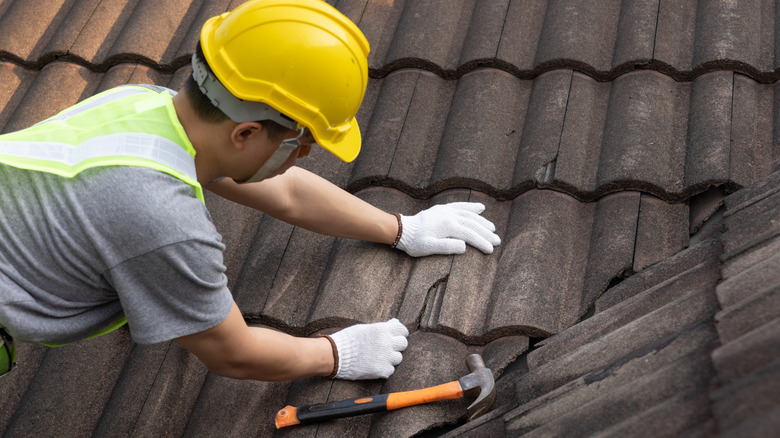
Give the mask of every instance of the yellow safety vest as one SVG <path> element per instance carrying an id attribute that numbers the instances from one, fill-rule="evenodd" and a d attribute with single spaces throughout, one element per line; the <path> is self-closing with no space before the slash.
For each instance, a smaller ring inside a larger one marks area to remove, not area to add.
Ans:
<path id="1" fill-rule="evenodd" d="M 56 174 L 70 179 L 85 169 L 106 166 L 137 166 L 150 168 L 167 173 L 192 186 L 195 196 L 204 203 L 203 190 L 197 180 L 194 159 L 196 153 L 177 117 L 172 101 L 173 96 L 169 90 L 160 87 L 141 85 L 130 85 L 112 89 L 96 95 L 52 117 L 21 131 L 0 135 L 0 163 L 20 168 Z M 110 325 L 87 339 L 102 335 L 117 329 L 127 322 L 124 316 Z"/>

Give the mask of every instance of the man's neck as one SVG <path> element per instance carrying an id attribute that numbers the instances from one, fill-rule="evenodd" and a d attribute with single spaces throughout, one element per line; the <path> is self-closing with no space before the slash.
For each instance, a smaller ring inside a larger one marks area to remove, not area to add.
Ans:
<path id="1" fill-rule="evenodd" d="M 183 128 L 189 140 L 196 152 L 195 163 L 198 181 L 201 185 L 205 185 L 223 176 L 220 171 L 220 164 L 217 151 L 223 138 L 229 138 L 224 134 L 227 124 L 209 124 L 200 120 L 194 111 L 187 98 L 186 93 L 181 91 L 173 99 L 173 104 L 179 121 Z"/>

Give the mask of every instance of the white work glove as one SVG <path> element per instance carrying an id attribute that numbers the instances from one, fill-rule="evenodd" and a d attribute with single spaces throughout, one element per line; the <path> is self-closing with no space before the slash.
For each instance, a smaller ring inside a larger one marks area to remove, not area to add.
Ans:
<path id="1" fill-rule="evenodd" d="M 502 240 L 495 233 L 495 227 L 493 223 L 480 215 L 485 209 L 484 204 L 469 202 L 458 202 L 440 205 L 436 205 L 413 216 L 401 216 L 401 236 L 396 247 L 415 257 L 436 254 L 461 254 L 465 252 L 467 243 L 475 247 L 484 253 L 489 254 L 493 253 L 493 247 L 499 245 Z"/>
<path id="2" fill-rule="evenodd" d="M 409 331 L 398 319 L 393 318 L 387 322 L 355 325 L 337 332 L 330 336 L 335 345 L 338 355 L 338 368 L 335 378 L 351 380 L 357 380 L 387 378 L 394 372 L 395 368 L 402 360 L 402 352 L 407 348 Z"/>

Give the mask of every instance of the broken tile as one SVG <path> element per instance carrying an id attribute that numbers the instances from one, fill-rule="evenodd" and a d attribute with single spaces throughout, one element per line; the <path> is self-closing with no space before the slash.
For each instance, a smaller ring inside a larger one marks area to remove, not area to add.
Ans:
<path id="1" fill-rule="evenodd" d="M 556 168 L 556 163 L 561 145 L 561 139 L 570 91 L 572 87 L 572 71 L 559 70 L 541 75 L 534 80 L 528 100 L 525 119 L 519 140 L 519 149 L 514 171 L 514 185 L 525 186 L 539 184 L 549 184 L 555 174 Z M 516 136 L 520 134 L 519 130 Z"/>
<path id="2" fill-rule="evenodd" d="M 649 195 L 642 195 L 637 232 L 637 236 L 633 271 L 638 272 L 679 252 L 688 246 L 689 215 L 688 206 L 682 203 L 676 204 L 669 204 Z"/>
<path id="3" fill-rule="evenodd" d="M 641 195 L 635 192 L 623 192 L 604 197 L 596 203 L 595 215 L 583 293 L 580 308 L 583 312 L 591 307 L 595 301 L 609 286 L 613 279 L 619 279 L 632 273 L 633 262 Z"/>
<path id="4" fill-rule="evenodd" d="M 600 164 L 611 85 L 610 83 L 598 82 L 582 74 L 573 73 L 571 87 L 566 104 L 565 118 L 554 168 L 555 185 L 583 199 L 593 199 L 602 192 L 598 184 L 598 171 Z"/>

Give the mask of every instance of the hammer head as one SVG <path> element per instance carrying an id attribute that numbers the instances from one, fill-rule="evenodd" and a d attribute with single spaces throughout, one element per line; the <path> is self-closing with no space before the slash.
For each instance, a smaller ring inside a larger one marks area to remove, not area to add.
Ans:
<path id="1" fill-rule="evenodd" d="M 470 354 L 466 360 L 466 364 L 471 373 L 460 378 L 459 381 L 464 394 L 470 397 L 477 397 L 474 401 L 467 409 L 468 416 L 470 421 L 486 413 L 491 407 L 495 398 L 495 383 L 492 371 L 485 367 L 484 361 L 479 354 Z"/>

